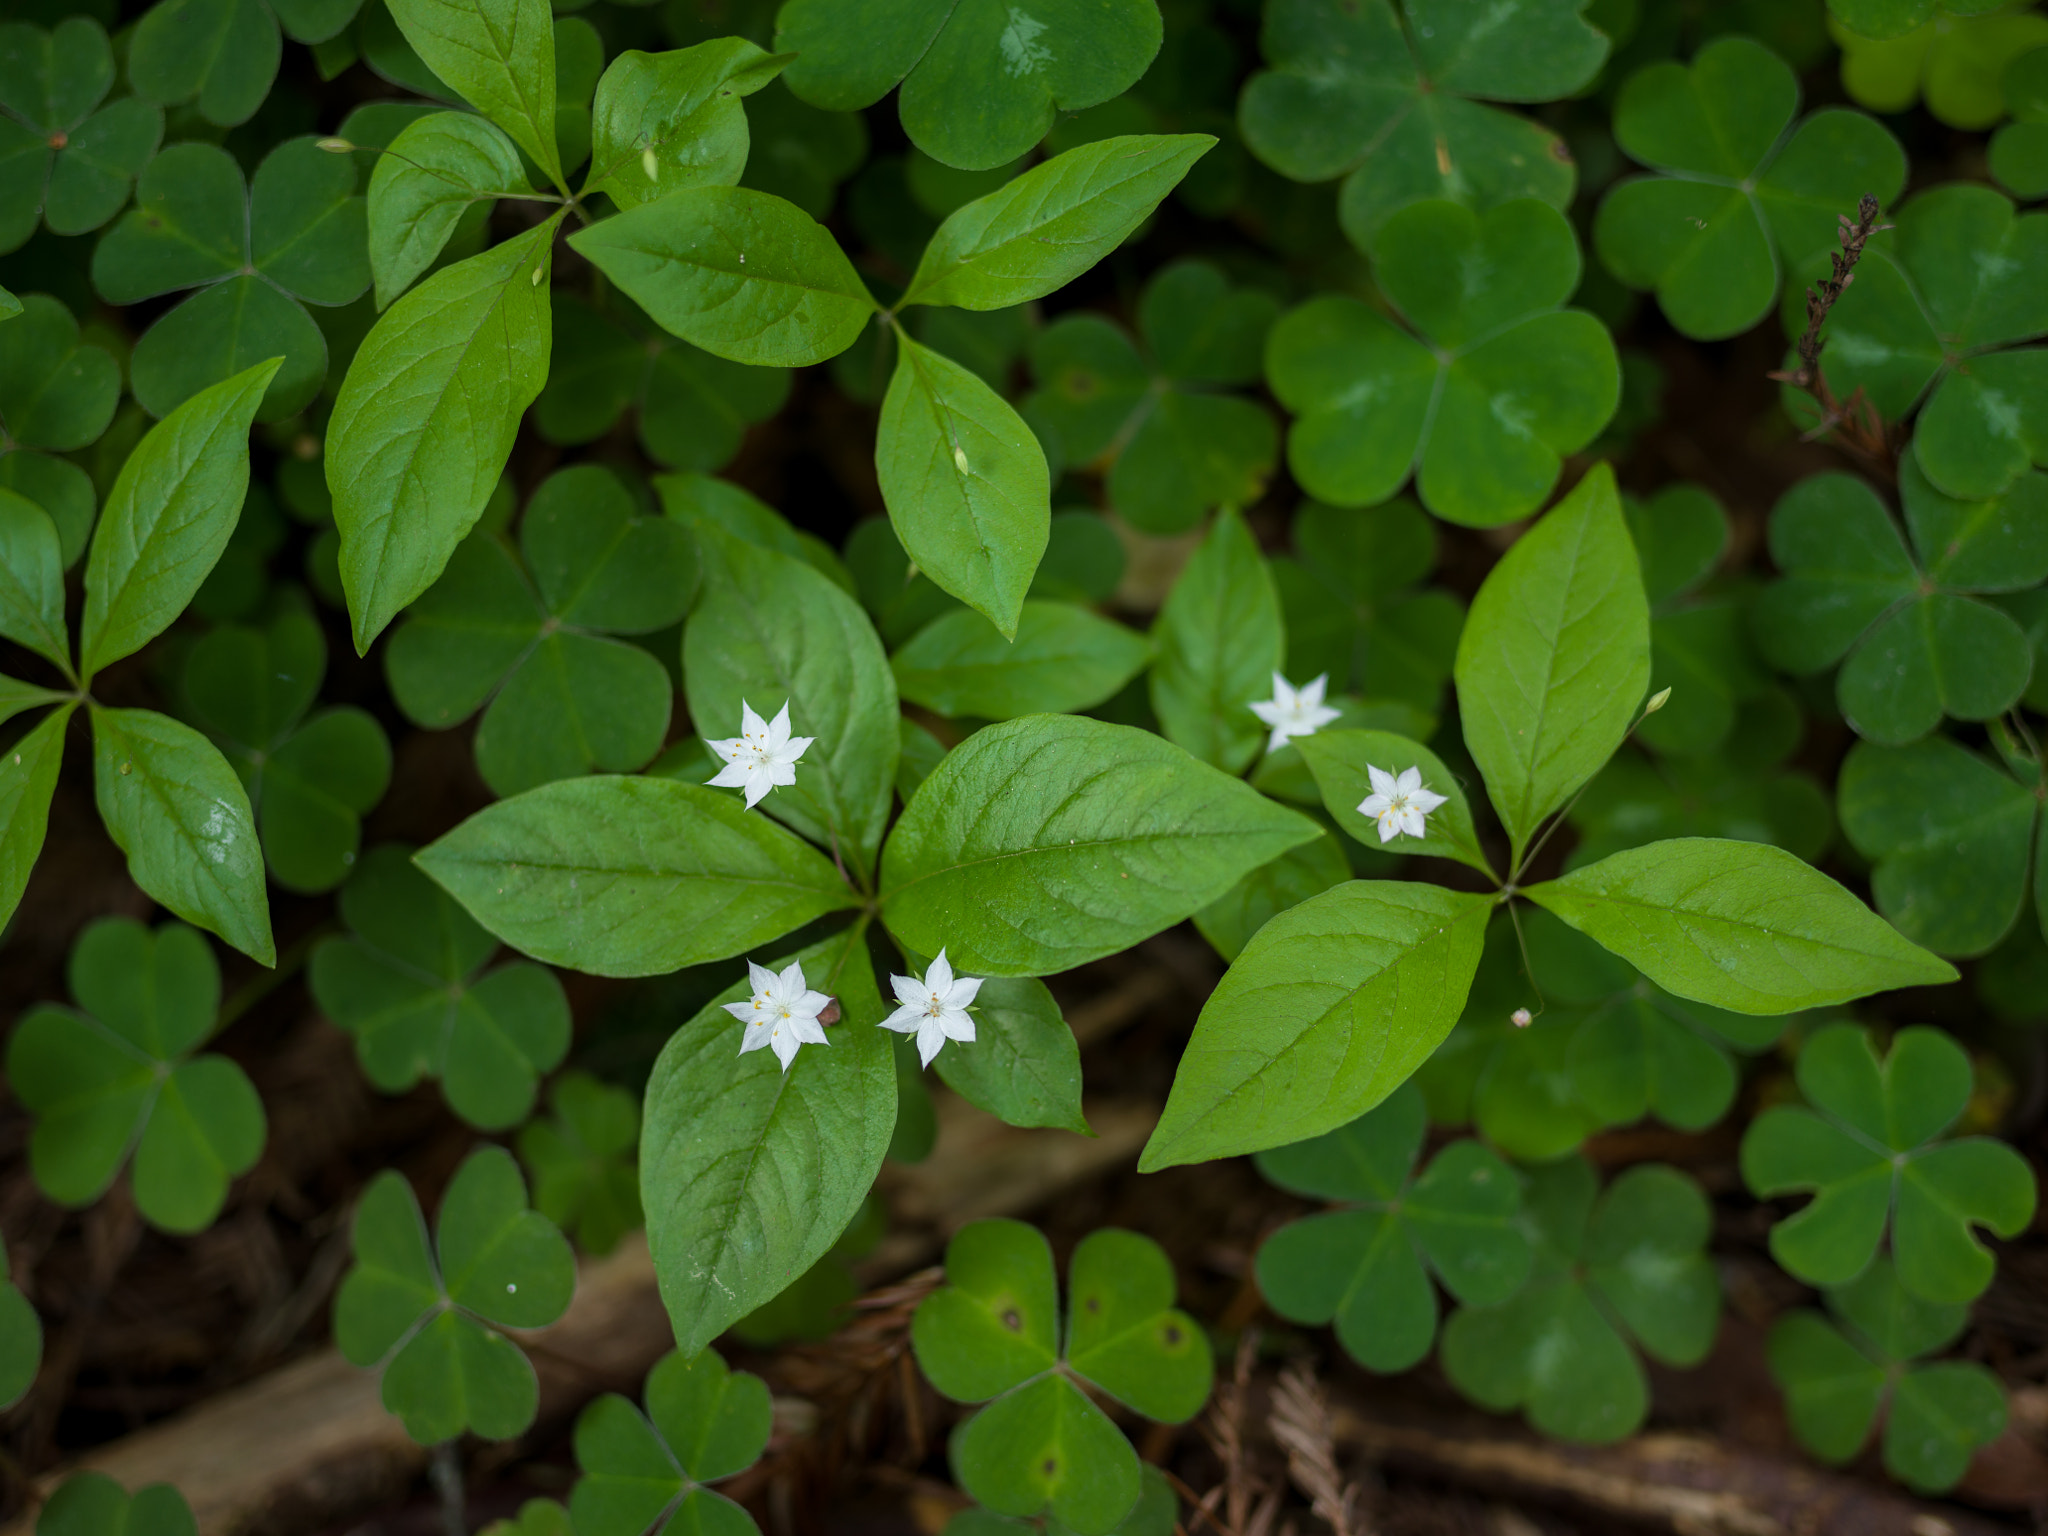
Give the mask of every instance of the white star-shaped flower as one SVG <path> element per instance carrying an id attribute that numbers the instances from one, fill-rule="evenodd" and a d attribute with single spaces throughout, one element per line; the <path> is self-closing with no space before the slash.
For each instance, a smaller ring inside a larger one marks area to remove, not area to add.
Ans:
<path id="1" fill-rule="evenodd" d="M 1252 702 L 1249 707 L 1272 730 L 1267 751 L 1276 751 L 1292 738 L 1308 736 L 1339 718 L 1341 711 L 1323 704 L 1328 674 L 1321 674 L 1297 690 L 1277 670 L 1272 677 L 1274 691 L 1272 700 Z"/>
<path id="2" fill-rule="evenodd" d="M 1419 768 L 1411 766 L 1398 775 L 1367 765 L 1373 792 L 1356 807 L 1360 814 L 1376 820 L 1380 840 L 1384 844 L 1403 834 L 1420 839 L 1427 836 L 1426 817 L 1446 802 L 1446 797 L 1422 787 Z"/>
<path id="3" fill-rule="evenodd" d="M 801 1044 L 830 1044 L 818 1016 L 833 1000 L 829 995 L 808 989 L 800 962 L 793 962 L 779 974 L 749 960 L 748 965 L 753 994 L 749 1001 L 724 1004 L 725 1009 L 747 1025 L 740 1048 L 741 1054 L 771 1045 L 786 1074 Z"/>
<path id="4" fill-rule="evenodd" d="M 718 787 L 744 787 L 746 808 L 752 808 L 775 787 L 795 784 L 794 766 L 815 738 L 792 738 L 787 701 L 772 722 L 766 722 L 742 700 L 742 735 L 731 739 L 706 741 L 710 749 L 723 762 L 719 772 L 706 784 Z"/>
<path id="5" fill-rule="evenodd" d="M 975 1024 L 967 1012 L 983 982 L 983 978 L 955 977 L 943 947 L 926 971 L 924 979 L 891 975 L 891 986 L 900 1005 L 880 1026 L 907 1034 L 915 1032 L 922 1065 L 928 1067 L 948 1039 L 969 1043 L 976 1039 Z"/>

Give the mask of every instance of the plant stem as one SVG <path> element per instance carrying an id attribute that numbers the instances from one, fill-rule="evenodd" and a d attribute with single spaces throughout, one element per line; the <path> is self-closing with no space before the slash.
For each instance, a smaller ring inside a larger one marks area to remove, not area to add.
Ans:
<path id="1" fill-rule="evenodd" d="M 444 1536 L 467 1536 L 464 1477 L 457 1450 L 457 1441 L 449 1440 L 435 1446 L 431 1454 L 429 1466 L 430 1479 L 440 1499 Z"/>
<path id="2" fill-rule="evenodd" d="M 1854 221 L 1844 214 L 1839 221 L 1840 250 L 1831 254 L 1832 274 L 1807 291 L 1807 328 L 1794 347 L 1800 363 L 1794 369 L 1773 371 L 1767 376 L 1808 393 L 1821 407 L 1821 421 L 1803 436 L 1812 441 L 1835 432 L 1839 445 L 1891 479 L 1895 474 L 1892 445 L 1877 410 L 1858 387 L 1846 402 L 1836 399 L 1819 362 L 1824 344 L 1823 327 L 1834 305 L 1854 279 L 1854 270 L 1871 236 L 1894 226 L 1877 223 L 1881 207 L 1875 195 L 1866 194 L 1859 203 Z"/>

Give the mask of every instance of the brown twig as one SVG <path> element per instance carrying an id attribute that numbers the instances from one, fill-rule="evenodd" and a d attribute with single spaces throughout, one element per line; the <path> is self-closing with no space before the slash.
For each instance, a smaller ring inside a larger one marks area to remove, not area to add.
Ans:
<path id="1" fill-rule="evenodd" d="M 1282 1371 L 1272 1399 L 1271 1434 L 1286 1453 L 1289 1475 L 1298 1490 L 1310 1500 L 1314 1514 L 1328 1525 L 1334 1536 L 1368 1536 L 1361 1488 L 1345 1481 L 1337 1464 L 1329 1406 L 1309 1369 L 1297 1366 Z"/>
<path id="2" fill-rule="evenodd" d="M 1881 207 L 1875 195 L 1866 194 L 1859 203 L 1855 220 L 1842 215 L 1839 222 L 1840 250 L 1831 254 L 1832 274 L 1807 291 L 1807 327 L 1794 347 L 1799 361 L 1795 368 L 1773 371 L 1767 376 L 1806 392 L 1821 408 L 1821 420 L 1802 437 L 1809 442 L 1834 433 L 1840 446 L 1891 479 L 1895 472 L 1893 449 L 1881 416 L 1859 386 L 1845 402 L 1837 398 L 1828 383 L 1820 359 L 1825 340 L 1822 329 L 1834 305 L 1854 280 L 1854 270 L 1871 236 L 1894 226 L 1877 223 Z"/>

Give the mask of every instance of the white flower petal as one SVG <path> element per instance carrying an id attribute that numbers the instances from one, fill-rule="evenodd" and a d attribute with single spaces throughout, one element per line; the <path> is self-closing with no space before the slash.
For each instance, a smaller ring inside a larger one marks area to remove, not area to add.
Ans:
<path id="1" fill-rule="evenodd" d="M 722 1005 L 724 1009 L 742 1022 L 750 1025 L 757 1019 L 757 1009 L 752 1001 L 740 1001 Z"/>
<path id="2" fill-rule="evenodd" d="M 928 1068 L 944 1044 L 946 1038 L 937 1021 L 928 1016 L 918 1032 L 917 1039 L 921 1067 Z"/>
<path id="3" fill-rule="evenodd" d="M 973 1043 L 976 1038 L 974 1019 L 963 1010 L 949 1009 L 940 1016 L 938 1022 L 947 1038 L 964 1043 Z"/>
<path id="4" fill-rule="evenodd" d="M 913 1005 L 905 1002 L 880 1023 L 879 1027 L 902 1033 L 909 1033 L 918 1029 L 921 1022 L 928 1014 L 924 1004 Z"/>
<path id="5" fill-rule="evenodd" d="M 1400 833 L 1400 812 L 1390 807 L 1379 814 L 1377 818 L 1377 829 L 1380 840 L 1383 844 L 1389 842 Z"/>
<path id="6" fill-rule="evenodd" d="M 964 1010 L 973 1003 L 985 978 L 963 977 L 955 980 L 945 996 L 945 1004 L 948 1009 L 957 1011 Z"/>
<path id="7" fill-rule="evenodd" d="M 1258 701 L 1250 703 L 1248 707 L 1254 712 L 1263 723 L 1269 726 L 1277 726 L 1286 713 L 1282 706 L 1272 701 Z"/>
<path id="8" fill-rule="evenodd" d="M 770 748 L 778 748 L 788 743 L 790 739 L 790 721 L 788 700 L 783 705 L 768 728 Z"/>
<path id="9" fill-rule="evenodd" d="M 814 1019 L 835 1001 L 831 995 L 816 990 L 805 989 L 799 999 L 790 1005 L 793 1015 L 807 1019 Z"/>
<path id="10" fill-rule="evenodd" d="M 778 978 L 775 972 L 748 959 L 749 984 L 757 995 L 768 993 L 774 986 Z"/>
<path id="11" fill-rule="evenodd" d="M 801 1043 L 824 1045 L 830 1044 L 825 1028 L 813 1017 L 796 1016 L 789 1021 L 789 1029 L 794 1039 Z"/>
<path id="12" fill-rule="evenodd" d="M 1432 813 L 1447 803 L 1447 797 L 1429 790 L 1419 788 L 1410 795 L 1411 803 L 1424 814 Z"/>
<path id="13" fill-rule="evenodd" d="M 1409 804 L 1401 809 L 1399 818 L 1400 828 L 1405 834 L 1419 839 L 1427 837 L 1426 826 L 1422 813 Z"/>
<path id="14" fill-rule="evenodd" d="M 806 991 L 807 985 L 800 961 L 792 961 L 780 974 L 778 979 L 781 989 L 778 1000 L 787 1003 L 801 998 Z"/>
<path id="15" fill-rule="evenodd" d="M 906 1008 L 922 1009 L 928 1005 L 930 999 L 927 987 L 914 977 L 893 975 L 889 978 L 892 991 L 898 1002 Z"/>
<path id="16" fill-rule="evenodd" d="M 943 946 L 929 966 L 925 974 L 925 984 L 930 993 L 945 995 L 954 983 L 954 973 Z"/>
<path id="17" fill-rule="evenodd" d="M 736 761 L 723 764 L 714 778 L 705 782 L 707 787 L 740 787 L 747 784 L 753 771 L 750 764 Z"/>
<path id="18" fill-rule="evenodd" d="M 802 1044 L 792 1031 L 784 1028 L 775 1032 L 770 1043 L 782 1066 L 782 1070 L 786 1075 Z"/>
<path id="19" fill-rule="evenodd" d="M 1421 786 L 1419 767 L 1411 766 L 1401 772 L 1398 779 L 1399 792 L 1411 794 Z"/>
<path id="20" fill-rule="evenodd" d="M 744 1032 L 739 1054 L 744 1054 L 761 1048 L 770 1044 L 772 1033 L 770 1026 L 764 1023 L 749 1024 Z"/>
<path id="21" fill-rule="evenodd" d="M 1398 780 L 1391 772 L 1369 765 L 1367 771 L 1374 799 L 1384 799 L 1390 797 L 1398 792 Z"/>
<path id="22" fill-rule="evenodd" d="M 777 764 L 792 765 L 798 761 L 816 738 L 792 738 L 774 748 L 770 759 Z"/>
<path id="23" fill-rule="evenodd" d="M 758 744 L 766 737 L 768 730 L 767 724 L 743 698 L 742 705 L 742 737 L 748 739 L 750 744 Z"/>
<path id="24" fill-rule="evenodd" d="M 1274 704 L 1282 709 L 1291 711 L 1297 704 L 1297 692 L 1279 671 L 1275 671 L 1272 675 Z"/>
<path id="25" fill-rule="evenodd" d="M 1298 707 L 1310 711 L 1321 708 L 1328 680 L 1327 673 L 1320 674 L 1302 687 L 1297 694 Z"/>
<path id="26" fill-rule="evenodd" d="M 1362 801 L 1357 808 L 1358 813 L 1369 818 L 1377 818 L 1384 814 L 1392 805 L 1392 801 L 1386 793 L 1375 792 Z"/>

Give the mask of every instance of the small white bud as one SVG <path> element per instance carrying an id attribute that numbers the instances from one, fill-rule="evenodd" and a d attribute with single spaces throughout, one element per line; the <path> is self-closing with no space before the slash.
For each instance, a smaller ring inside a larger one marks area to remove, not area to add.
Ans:
<path id="1" fill-rule="evenodd" d="M 538 287 L 543 279 L 543 268 L 538 266 L 532 271 L 530 280 L 531 286 Z"/>
<path id="2" fill-rule="evenodd" d="M 969 461 L 964 449 L 956 445 L 953 455 L 953 460 L 957 471 L 963 475 L 969 472 Z"/>
<path id="3" fill-rule="evenodd" d="M 351 153 L 355 148 L 352 142 L 340 137 L 328 137 L 316 140 L 316 147 L 324 151 L 332 153 Z"/>
<path id="4" fill-rule="evenodd" d="M 1661 709 L 1668 701 L 1672 692 L 1672 687 L 1668 686 L 1662 690 L 1651 696 L 1644 708 L 1645 715 L 1652 714 Z"/>
<path id="5" fill-rule="evenodd" d="M 1518 1028 L 1528 1028 L 1533 1022 L 1533 1016 L 1530 1010 L 1524 1006 L 1514 1010 L 1511 1015 L 1511 1021 Z"/>
<path id="6" fill-rule="evenodd" d="M 658 181 L 659 171 L 659 162 L 654 148 L 650 145 L 642 149 L 641 162 L 644 173 L 650 181 Z"/>

